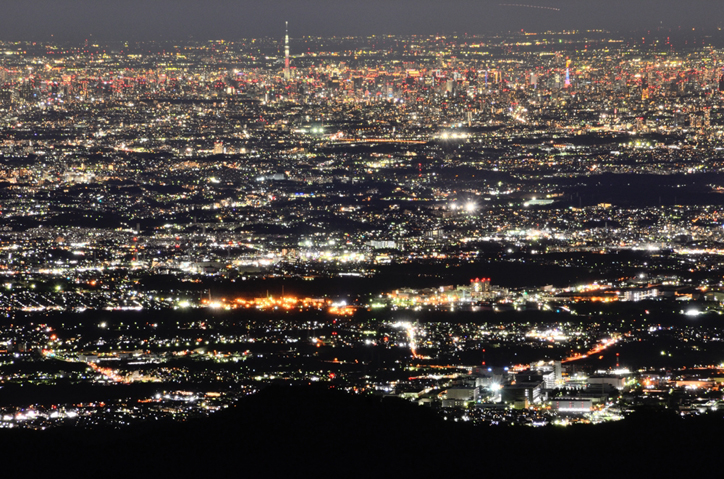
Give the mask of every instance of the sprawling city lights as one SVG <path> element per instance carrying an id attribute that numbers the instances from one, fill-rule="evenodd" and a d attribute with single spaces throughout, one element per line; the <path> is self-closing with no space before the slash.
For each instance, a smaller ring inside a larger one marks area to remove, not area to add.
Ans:
<path id="1" fill-rule="evenodd" d="M 120 427 L 165 418 L 183 421 L 225 409 L 271 385 L 324 385 L 356 395 L 400 398 L 435 410 L 451 422 L 540 426 L 618 421 L 642 405 L 655 405 L 688 417 L 721 408 L 724 350 L 717 322 L 724 311 L 724 213 L 721 206 L 724 135 L 724 50 L 712 43 L 675 48 L 662 30 L 635 38 L 602 31 L 520 32 L 487 36 L 457 35 L 262 39 L 69 45 L 49 42 L 0 42 L 0 387 L 0 427 L 36 429 L 63 425 Z M 76 401 L 70 393 L 34 401 L 32 393 L 46 389 L 92 391 Z M 509 7 L 561 10 L 556 7 L 502 4 Z"/>

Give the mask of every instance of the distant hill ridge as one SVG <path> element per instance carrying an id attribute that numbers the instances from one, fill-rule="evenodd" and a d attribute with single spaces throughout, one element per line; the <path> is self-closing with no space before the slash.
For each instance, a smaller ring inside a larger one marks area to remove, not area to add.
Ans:
<path id="1" fill-rule="evenodd" d="M 624 465 L 628 473 L 669 474 L 675 471 L 706 471 L 718 450 L 724 418 L 720 415 L 683 420 L 672 413 L 642 411 L 621 422 L 594 426 L 532 428 L 526 427 L 477 427 L 445 421 L 432 410 L 398 400 L 370 396 L 360 397 L 318 387 L 292 387 L 272 386 L 239 402 L 237 406 L 207 418 L 183 423 L 146 423 L 121 430 L 97 430 L 59 429 L 43 431 L 0 430 L 0 441 L 7 471 L 33 475 L 63 471 L 108 476 L 131 474 L 135 477 L 190 477 L 226 474 L 236 478 L 258 473 L 271 478 L 285 473 L 301 478 L 303 471 L 314 471 L 320 477 L 343 474 L 353 476 L 374 474 L 383 477 L 427 477 L 433 473 L 471 473 L 484 470 L 488 474 L 534 474 L 547 478 L 552 463 L 565 464 L 566 470 L 586 470 L 589 477 L 616 475 Z"/>

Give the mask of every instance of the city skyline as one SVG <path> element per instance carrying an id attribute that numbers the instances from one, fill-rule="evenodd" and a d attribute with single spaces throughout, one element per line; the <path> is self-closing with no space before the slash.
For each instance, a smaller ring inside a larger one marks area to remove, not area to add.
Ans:
<path id="1" fill-rule="evenodd" d="M 325 384 L 352 394 L 392 396 L 431 408 L 444 417 L 480 424 L 520 423 L 540 425 L 620 421 L 644 401 L 663 401 L 659 386 L 681 390 L 675 406 L 687 416 L 719 408 L 718 379 L 724 368 L 716 320 L 724 311 L 724 216 L 719 205 L 724 183 L 720 151 L 724 146 L 724 100 L 721 85 L 724 50 L 710 44 L 675 45 L 667 31 L 640 38 L 611 33 L 562 31 L 533 34 L 526 32 L 470 37 L 470 43 L 439 36 L 305 38 L 306 49 L 287 59 L 283 40 L 150 42 L 114 48 L 85 41 L 70 45 L 1 42 L 0 95 L 0 285 L 0 380 L 7 382 L 0 424 L 7 428 L 124 426 L 154 418 L 185 419 L 213 414 L 273 384 Z M 33 384 L 53 387 L 72 396 L 92 384 L 109 408 L 54 398 L 50 405 L 21 403 Z M 123 384 L 140 388 L 131 400 L 113 397 Z"/>
<path id="2" fill-rule="evenodd" d="M 297 474 L 310 461 L 319 472 L 365 470 L 417 472 L 468 470 L 502 475 L 593 469 L 608 457 L 647 474 L 707 467 L 718 450 L 724 400 L 724 39 L 716 24 L 642 29 L 640 3 L 630 2 L 635 31 L 578 28 L 587 18 L 604 23 L 614 4 L 474 4 L 467 16 L 483 11 L 496 26 L 487 33 L 419 34 L 421 30 L 461 21 L 454 10 L 445 18 L 437 2 L 417 17 L 411 2 L 341 5 L 329 16 L 318 1 L 305 13 L 285 2 L 256 13 L 257 38 L 241 38 L 235 12 L 255 4 L 216 2 L 206 9 L 161 0 L 146 8 L 136 4 L 58 3 L 56 24 L 75 11 L 76 39 L 0 40 L 0 446 L 9 458 L 4 471 L 61 473 L 71 467 L 88 475 L 125 471 L 157 477 L 248 473 L 258 468 L 266 475 Z M 146 20 L 122 33 L 134 4 Z M 82 33 L 91 16 L 108 35 Z M 346 35 L 314 35 L 323 21 Z M 233 37 L 207 40 L 209 24 Z M 153 30 L 148 40 L 113 40 L 116 32 L 143 37 Z M 501 32 L 510 11 L 512 23 L 536 26 Z M 381 12 L 391 16 L 371 27 L 368 19 Z M 574 11 L 561 28 L 546 27 Z M 393 25 L 401 34 L 372 34 Z M 115 27 L 103 22 L 115 11 Z"/>

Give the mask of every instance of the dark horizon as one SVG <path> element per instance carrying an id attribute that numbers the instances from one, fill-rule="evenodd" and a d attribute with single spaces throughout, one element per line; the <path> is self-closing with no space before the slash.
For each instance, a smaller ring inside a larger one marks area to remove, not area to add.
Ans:
<path id="1" fill-rule="evenodd" d="M 372 0 L 364 2 L 321 0 L 298 1 L 280 0 L 270 2 L 252 1 L 210 0 L 204 3 L 187 0 L 129 0 L 112 2 L 105 0 L 41 0 L 27 3 L 14 2 L 4 8 L 0 24 L 0 40 L 77 41 L 87 39 L 102 41 L 124 40 L 139 41 L 148 40 L 229 39 L 283 36 L 284 22 L 289 20 L 291 37 L 391 34 L 482 34 L 523 29 L 528 31 L 604 29 L 618 31 L 637 31 L 660 28 L 672 31 L 698 29 L 710 30 L 724 26 L 724 5 L 698 0 L 687 2 L 672 0 L 613 0 L 602 2 L 563 0 L 477 0 L 453 0 L 445 2 L 429 0 Z"/>

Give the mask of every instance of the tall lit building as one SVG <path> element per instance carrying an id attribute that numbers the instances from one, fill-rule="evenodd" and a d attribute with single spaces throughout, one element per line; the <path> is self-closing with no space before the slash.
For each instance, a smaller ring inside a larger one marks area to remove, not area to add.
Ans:
<path id="1" fill-rule="evenodd" d="M 565 75 L 564 88 L 568 88 L 570 85 L 570 64 L 571 62 L 569 58 L 567 61 L 566 59 L 566 66 Z"/>
<path id="2" fill-rule="evenodd" d="M 642 78 L 642 92 L 641 99 L 646 101 L 649 97 L 649 89 L 648 82 L 646 78 Z"/>
<path id="3" fill-rule="evenodd" d="M 289 54 L 289 43 L 288 26 L 288 22 L 285 22 L 285 58 L 284 75 L 284 79 L 289 81 L 290 77 Z"/>

